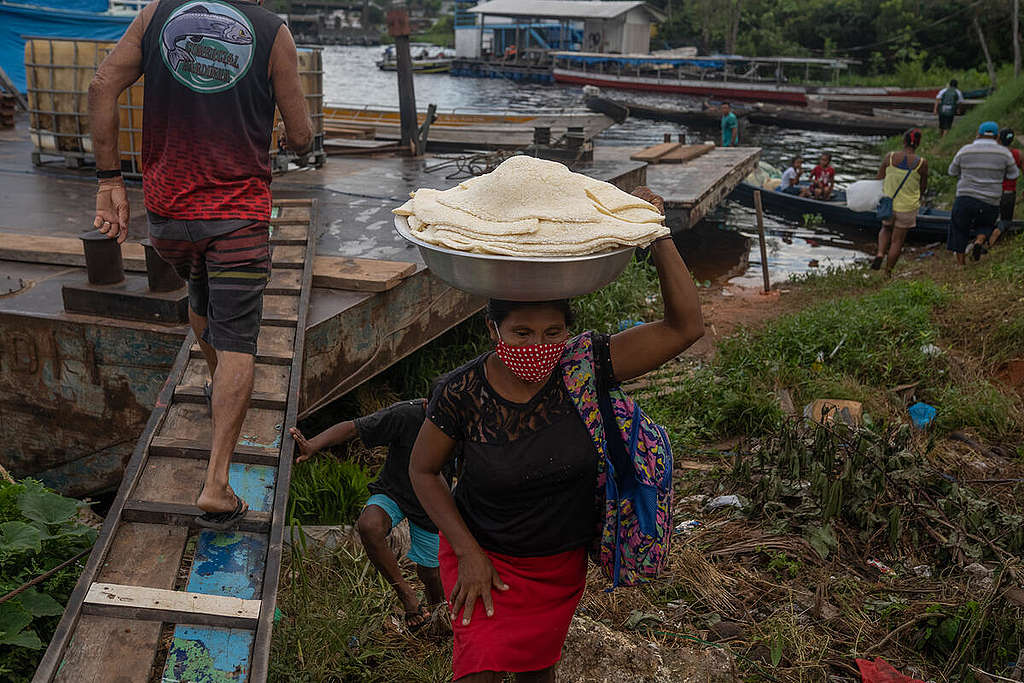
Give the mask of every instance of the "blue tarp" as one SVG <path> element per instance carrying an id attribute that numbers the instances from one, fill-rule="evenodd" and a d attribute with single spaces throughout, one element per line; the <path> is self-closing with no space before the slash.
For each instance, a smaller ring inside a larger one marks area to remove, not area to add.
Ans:
<path id="1" fill-rule="evenodd" d="M 664 64 L 679 65 L 684 64 L 711 69 L 720 69 L 724 67 L 724 61 L 702 58 L 659 57 L 655 56 L 645 57 L 630 57 L 614 55 L 568 55 L 564 53 L 559 53 L 556 58 L 581 63 L 592 64 L 609 62 L 632 65 L 645 65 Z"/>
<path id="2" fill-rule="evenodd" d="M 0 65 L 20 91 L 25 92 L 26 86 L 24 55 L 25 36 L 74 38 L 98 40 L 118 40 L 132 21 L 132 16 L 115 16 L 84 11 L 73 11 L 35 6 L 7 4 L 0 2 Z M 91 7 L 99 4 L 105 11 L 106 1 L 99 3 L 95 0 L 42 0 L 56 7 Z"/>

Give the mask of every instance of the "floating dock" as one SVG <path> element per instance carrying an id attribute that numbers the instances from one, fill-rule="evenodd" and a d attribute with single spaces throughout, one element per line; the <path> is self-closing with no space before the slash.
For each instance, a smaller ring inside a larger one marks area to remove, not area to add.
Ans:
<path id="1" fill-rule="evenodd" d="M 648 166 L 646 170 L 646 184 L 665 199 L 666 223 L 673 233 L 690 229 L 721 203 L 740 182 L 756 168 L 761 154 L 761 148 L 743 147 L 716 147 L 694 158 L 680 163 L 659 163 Z M 612 161 L 629 158 L 645 151 L 640 147 L 595 147 L 595 160 Z"/>
<path id="2" fill-rule="evenodd" d="M 30 147 L 22 120 L 18 130 L 0 130 L 0 299 L 0 462 L 16 476 L 35 476 L 67 495 L 80 496 L 115 489 L 188 328 L 184 324 L 133 321 L 64 311 L 61 292 L 64 285 L 85 280 L 80 234 L 90 229 L 96 183 L 90 171 L 70 171 L 59 165 L 32 168 Z M 298 406 L 299 418 L 320 409 L 474 314 L 484 302 L 444 284 L 425 268 L 417 251 L 394 232 L 392 210 L 419 187 L 448 188 L 458 182 L 457 165 L 444 158 L 334 158 L 323 169 L 294 171 L 274 177 L 274 199 L 316 199 L 320 208 L 311 297 Z M 128 277 L 145 279 L 141 241 L 147 230 L 139 185 L 128 185 L 133 212 L 129 239 L 122 251 Z M 629 190 L 644 182 L 645 164 L 620 160 L 582 164 L 576 169 Z M 277 231 L 291 230 L 309 219 L 307 206 L 283 204 L 272 223 Z M 273 288 L 296 287 L 295 270 L 278 267 L 292 245 L 275 248 Z M 266 308 L 286 315 L 281 294 L 267 295 Z M 274 336 L 261 337 L 261 352 L 273 353 Z"/>

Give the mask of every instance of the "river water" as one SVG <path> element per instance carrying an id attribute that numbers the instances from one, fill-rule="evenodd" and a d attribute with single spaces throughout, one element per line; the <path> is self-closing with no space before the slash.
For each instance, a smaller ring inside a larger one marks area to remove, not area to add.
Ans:
<path id="1" fill-rule="evenodd" d="M 445 74 L 417 74 L 414 80 L 417 104 L 421 109 L 434 102 L 441 109 L 537 111 L 582 108 L 582 89 L 578 87 L 514 83 L 507 79 L 456 78 Z M 828 224 L 804 226 L 801 221 L 765 215 L 769 272 L 773 283 L 787 280 L 789 276 L 833 265 L 846 265 L 870 252 L 873 235 Z M 879 162 L 877 146 L 881 138 L 801 131 L 749 125 L 742 132 L 741 144 L 762 147 L 762 160 L 783 169 L 794 154 L 803 155 L 806 169 L 812 168 L 821 151 L 832 152 L 837 183 L 841 186 L 852 181 L 873 176 Z M 699 236 L 700 248 L 686 258 L 697 280 L 716 280 L 728 275 L 732 284 L 758 287 L 762 281 L 760 257 L 753 211 L 728 200 L 716 214 L 721 226 L 712 230 L 733 234 Z M 324 91 L 326 103 L 398 106 L 397 80 L 394 73 L 381 71 L 374 65 L 383 50 L 379 47 L 333 46 L 324 48 Z M 607 129 L 594 140 L 597 145 L 645 146 L 662 142 L 664 134 L 686 133 L 688 140 L 717 139 L 717 130 L 691 129 L 681 124 L 631 119 Z M 668 107 L 694 102 L 678 95 L 629 92 L 623 96 L 652 105 Z M 751 238 L 740 250 L 735 249 L 736 233 Z"/>

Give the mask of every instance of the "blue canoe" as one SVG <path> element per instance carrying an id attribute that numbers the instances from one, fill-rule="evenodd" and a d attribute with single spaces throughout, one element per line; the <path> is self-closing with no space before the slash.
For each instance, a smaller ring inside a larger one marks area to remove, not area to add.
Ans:
<path id="1" fill-rule="evenodd" d="M 795 217 L 811 214 L 818 214 L 829 224 L 855 228 L 875 233 L 881 226 L 881 222 L 872 211 L 863 212 L 853 211 L 846 206 L 845 192 L 841 190 L 836 191 L 832 200 L 826 201 L 792 195 L 772 190 L 761 189 L 762 204 L 765 211 L 776 214 Z M 911 233 L 915 238 L 931 240 L 945 240 L 950 220 L 950 212 L 924 207 L 918 213 L 917 225 Z M 741 182 L 728 197 L 748 207 L 753 207 L 753 192 L 759 188 L 747 182 Z"/>

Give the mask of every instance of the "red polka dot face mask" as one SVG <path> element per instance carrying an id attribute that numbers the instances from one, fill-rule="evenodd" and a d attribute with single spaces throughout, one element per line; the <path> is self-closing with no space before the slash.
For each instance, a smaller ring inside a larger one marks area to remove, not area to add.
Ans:
<path id="1" fill-rule="evenodd" d="M 510 346 L 502 340 L 497 325 L 493 323 L 498 338 L 496 349 L 497 355 L 509 370 L 521 380 L 527 383 L 539 382 L 549 377 L 558 363 L 569 340 L 556 343 L 515 346 Z"/>

